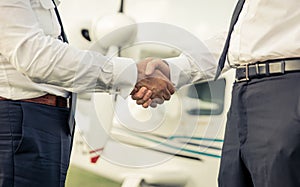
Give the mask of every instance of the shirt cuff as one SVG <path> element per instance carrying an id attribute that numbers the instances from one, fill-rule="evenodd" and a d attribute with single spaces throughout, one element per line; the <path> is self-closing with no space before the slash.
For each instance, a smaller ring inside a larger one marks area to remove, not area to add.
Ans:
<path id="1" fill-rule="evenodd" d="M 179 88 L 186 84 L 190 83 L 191 66 L 189 61 L 188 57 L 183 54 L 181 54 L 181 55 L 177 57 L 164 59 L 164 61 L 168 63 L 170 70 L 170 74 L 171 82 L 176 86 L 174 87 Z"/>
<path id="2" fill-rule="evenodd" d="M 119 95 L 125 99 L 129 96 L 135 85 L 137 81 L 137 68 L 136 64 L 134 60 L 127 58 L 115 57 L 112 59 L 113 67 L 113 91 L 117 91 Z"/>

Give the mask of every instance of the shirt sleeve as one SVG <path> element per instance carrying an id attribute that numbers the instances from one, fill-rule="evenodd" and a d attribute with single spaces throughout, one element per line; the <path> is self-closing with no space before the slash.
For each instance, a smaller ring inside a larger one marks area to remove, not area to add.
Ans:
<path id="1" fill-rule="evenodd" d="M 191 71 L 193 64 L 189 61 L 188 57 L 183 54 L 182 54 L 178 57 L 176 57 L 164 59 L 164 61 L 168 63 L 170 70 L 170 78 L 173 84 L 178 88 L 191 82 Z"/>
<path id="2" fill-rule="evenodd" d="M 136 64 L 132 59 L 116 57 L 113 61 L 114 65 L 113 78 L 113 90 L 117 91 L 119 95 L 125 98 L 129 95 L 137 81 L 137 68 Z"/>
<path id="3" fill-rule="evenodd" d="M 226 32 L 222 32 L 217 35 L 210 38 L 204 41 L 205 46 L 206 47 L 197 52 L 197 55 L 192 55 L 194 54 L 187 51 L 183 51 L 178 57 L 169 58 L 163 60 L 169 64 L 170 70 L 170 75 L 172 83 L 179 89 L 181 87 L 187 84 L 194 83 L 198 81 L 207 80 L 214 78 L 217 68 L 218 62 L 225 40 Z M 224 73 L 230 68 L 228 64 L 226 64 L 224 70 L 221 72 Z"/>
<path id="4" fill-rule="evenodd" d="M 39 25 L 36 15 L 32 8 L 29 0 L 0 0 L 0 27 L 1 31 L 0 40 L 0 53 L 9 60 L 10 63 L 20 72 L 34 82 L 44 84 L 49 84 L 57 86 L 69 91 L 75 92 L 92 91 L 107 91 L 115 89 L 122 90 L 121 94 L 124 98 L 129 94 L 137 79 L 137 72 L 134 60 L 123 58 L 109 58 L 97 52 L 85 50 L 80 50 L 60 41 L 52 36 L 46 35 Z"/>

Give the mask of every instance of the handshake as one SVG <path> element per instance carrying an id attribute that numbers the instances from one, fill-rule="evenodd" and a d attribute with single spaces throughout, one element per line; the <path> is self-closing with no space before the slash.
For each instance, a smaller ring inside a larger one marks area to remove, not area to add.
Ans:
<path id="1" fill-rule="evenodd" d="M 130 94 L 133 100 L 136 100 L 137 105 L 141 105 L 145 108 L 150 107 L 155 107 L 159 104 L 162 104 L 165 100 L 169 100 L 176 90 L 170 80 L 170 70 L 168 65 L 164 61 L 160 59 L 151 58 L 147 58 L 137 63 L 138 75 L 138 79 L 134 89 Z"/>

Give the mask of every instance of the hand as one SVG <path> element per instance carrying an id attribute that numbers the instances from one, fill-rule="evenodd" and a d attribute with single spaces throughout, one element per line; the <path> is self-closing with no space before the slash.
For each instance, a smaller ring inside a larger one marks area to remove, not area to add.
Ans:
<path id="1" fill-rule="evenodd" d="M 142 99 L 137 100 L 137 104 L 142 104 L 147 101 L 149 97 L 153 100 L 152 101 L 151 103 L 155 102 L 156 103 L 161 104 L 166 100 L 170 100 L 171 95 L 174 93 L 174 89 L 171 83 L 159 70 L 155 70 L 155 72 L 149 76 L 143 79 L 139 80 L 135 87 L 139 90 L 140 88 L 145 87 L 147 88 L 147 92 L 145 94 Z M 151 90 L 151 95 L 150 93 Z"/>
<path id="2" fill-rule="evenodd" d="M 161 74 L 161 73 L 165 76 L 162 76 L 168 79 L 164 79 L 169 83 L 168 86 L 168 90 L 167 90 L 161 94 L 159 95 L 164 95 L 162 99 L 162 97 L 156 97 L 155 95 L 151 97 L 152 99 L 152 101 L 150 105 L 152 107 L 156 107 L 158 103 L 159 104 L 161 104 L 165 101 L 163 100 L 169 100 L 171 96 L 175 91 L 175 89 L 173 85 L 170 81 L 170 71 L 169 67 L 167 63 L 161 59 L 155 58 L 150 58 L 146 59 L 149 60 L 146 67 L 145 74 L 147 76 L 152 76 L 156 74 L 156 72 L 160 72 L 157 74 Z M 170 94 L 167 93 L 170 92 Z M 144 100 L 146 99 L 144 98 L 143 98 Z"/>
<path id="3" fill-rule="evenodd" d="M 138 70 L 138 81 L 135 88 L 131 94 L 133 99 L 136 100 L 137 104 L 141 105 L 146 109 L 149 105 L 152 107 L 156 107 L 157 104 L 162 104 L 165 100 L 169 100 L 171 96 L 175 91 L 175 89 L 170 81 L 170 71 L 168 65 L 160 59 L 148 58 L 143 60 L 137 64 Z"/>
<path id="4" fill-rule="evenodd" d="M 135 102 L 139 105 L 141 105 L 145 108 L 148 108 L 146 107 L 151 106 L 152 101 L 151 97 L 152 95 L 152 91 L 147 89 L 146 87 L 141 87 L 139 90 L 136 86 L 133 91 L 132 91 L 130 95 L 132 95 L 132 99 L 134 100 L 138 100 Z"/>

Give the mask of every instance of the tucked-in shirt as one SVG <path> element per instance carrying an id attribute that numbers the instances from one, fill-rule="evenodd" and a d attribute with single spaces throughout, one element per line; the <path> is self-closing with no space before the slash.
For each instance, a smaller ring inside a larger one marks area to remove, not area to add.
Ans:
<path id="1" fill-rule="evenodd" d="M 228 60 L 231 65 L 236 65 L 260 62 L 273 59 L 279 59 L 300 57 L 300 0 L 270 0 L 246 0 L 244 6 L 232 33 L 228 56 Z M 218 60 L 224 45 L 226 37 L 226 32 L 223 34 L 205 42 L 213 55 L 215 57 L 213 62 L 207 62 L 211 65 L 208 66 L 205 61 L 198 60 L 194 61 L 189 57 L 183 54 L 179 58 L 166 59 L 171 68 L 171 78 L 173 83 L 178 87 L 188 83 L 203 79 L 212 78 L 215 74 Z M 228 63 L 225 71 L 229 68 Z M 190 54 L 192 58 L 194 54 Z"/>
<path id="2" fill-rule="evenodd" d="M 0 0 L 0 7 L 0 96 L 10 99 L 22 99 L 33 98 L 44 95 L 48 93 L 57 95 L 67 97 L 69 92 L 100 91 L 108 91 L 120 90 L 123 97 L 128 95 L 136 82 L 137 76 L 137 72 L 135 62 L 130 59 L 122 58 L 108 58 L 96 52 L 76 49 L 65 43 L 57 39 L 61 31 L 52 0 Z"/>

